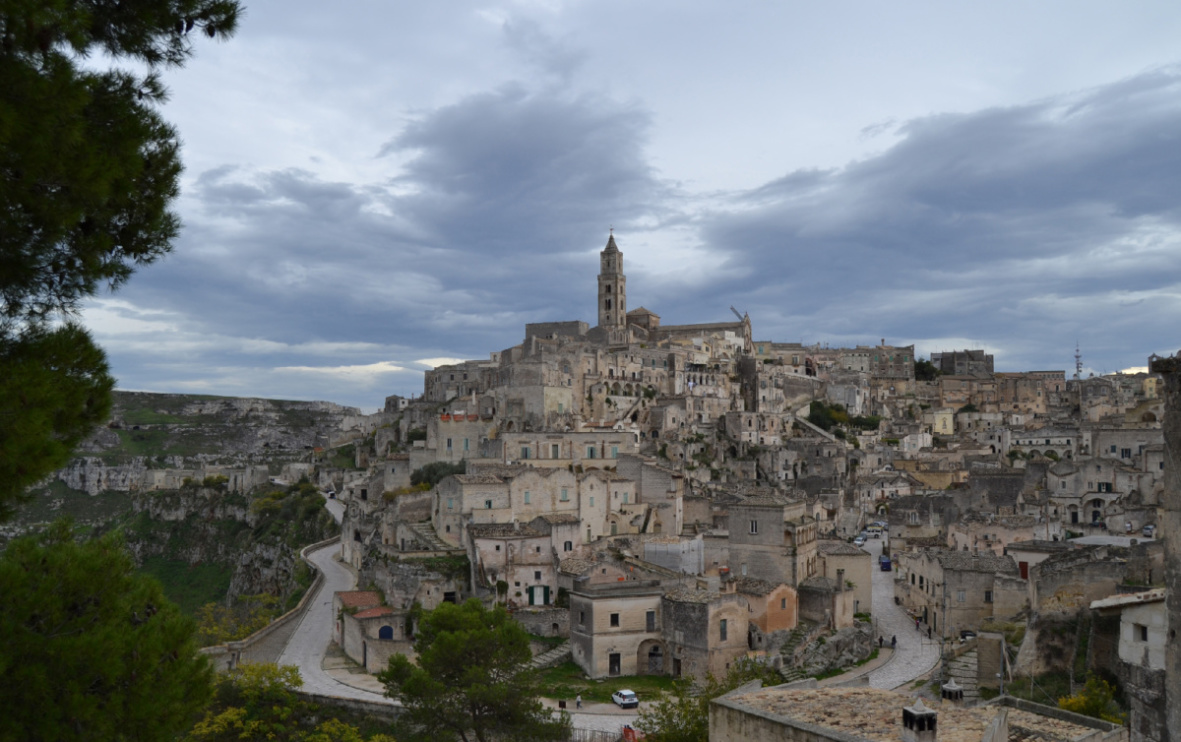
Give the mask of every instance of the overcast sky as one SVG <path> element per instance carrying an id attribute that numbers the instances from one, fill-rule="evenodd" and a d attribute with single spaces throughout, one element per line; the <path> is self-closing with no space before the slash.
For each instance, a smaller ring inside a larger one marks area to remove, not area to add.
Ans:
<path id="1" fill-rule="evenodd" d="M 998 370 L 1068 369 L 1078 342 L 1088 374 L 1144 365 L 1147 354 L 1176 352 L 1181 311 L 1181 5 L 1171 2 L 831 2 L 559 1 L 410 3 L 250 1 L 236 37 L 226 44 L 201 43 L 187 68 L 165 74 L 173 96 L 163 110 L 184 139 L 183 231 L 172 256 L 140 271 L 120 292 L 91 301 L 85 314 L 124 389 L 329 400 L 374 410 L 388 394 L 422 394 L 422 370 L 453 359 L 478 358 L 520 342 L 526 322 L 581 319 L 594 324 L 598 257 L 612 225 L 626 261 L 629 308 L 648 307 L 667 324 L 730 320 L 730 305 L 750 314 L 756 339 L 836 345 L 914 343 L 919 354 L 972 347 L 994 353 Z"/>

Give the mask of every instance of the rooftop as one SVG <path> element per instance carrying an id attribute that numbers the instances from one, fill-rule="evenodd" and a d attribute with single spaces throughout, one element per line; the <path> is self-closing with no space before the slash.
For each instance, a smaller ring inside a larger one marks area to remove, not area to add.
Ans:
<path id="1" fill-rule="evenodd" d="M 912 698 L 891 691 L 868 688 L 833 688 L 796 690 L 777 688 L 766 688 L 738 695 L 724 697 L 715 701 L 773 715 L 798 723 L 808 724 L 849 735 L 853 738 L 873 742 L 895 742 L 902 738 L 902 708 L 911 705 Z M 1060 719 L 1010 707 L 1008 711 L 1009 739 L 1080 740 L 1094 733 L 1095 729 Z M 979 742 L 1001 707 L 994 704 L 967 708 L 943 705 L 938 707 L 939 742 Z"/>
<path id="2" fill-rule="evenodd" d="M 335 594 L 340 601 L 343 608 L 364 608 L 381 605 L 382 601 L 380 594 L 374 591 L 343 591 Z"/>

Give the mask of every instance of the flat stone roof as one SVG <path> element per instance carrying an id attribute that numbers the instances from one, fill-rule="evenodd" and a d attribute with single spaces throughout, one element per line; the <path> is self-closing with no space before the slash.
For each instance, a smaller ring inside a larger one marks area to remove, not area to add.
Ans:
<path id="1" fill-rule="evenodd" d="M 913 705 L 914 697 L 891 691 L 869 688 L 782 689 L 767 688 L 719 699 L 732 705 L 841 733 L 870 742 L 896 742 L 902 738 L 902 709 Z M 940 742 L 979 742 L 986 728 L 1003 706 L 991 705 L 968 708 L 940 705 L 934 707 L 938 714 L 938 738 Z M 1078 740 L 1094 733 L 1095 729 L 1008 706 L 1009 739 Z"/>

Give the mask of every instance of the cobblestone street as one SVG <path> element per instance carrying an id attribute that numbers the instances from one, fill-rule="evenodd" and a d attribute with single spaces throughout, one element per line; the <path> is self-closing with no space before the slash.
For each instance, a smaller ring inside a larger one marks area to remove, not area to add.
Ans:
<path id="1" fill-rule="evenodd" d="M 924 629 L 916 633 L 914 621 L 901 607 L 895 604 L 893 582 L 895 572 L 882 572 L 878 567 L 878 559 L 887 540 L 883 539 L 870 539 L 863 548 L 873 556 L 873 615 L 876 629 L 888 646 L 891 638 L 896 636 L 898 641 L 897 649 L 889 661 L 869 673 L 869 682 L 871 687 L 883 689 L 893 689 L 911 682 L 936 666 L 940 657 L 939 640 L 929 641 Z"/>

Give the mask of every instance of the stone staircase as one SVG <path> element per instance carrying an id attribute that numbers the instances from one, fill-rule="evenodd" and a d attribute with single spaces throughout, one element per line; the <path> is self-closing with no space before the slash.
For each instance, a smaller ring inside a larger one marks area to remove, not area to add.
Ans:
<path id="1" fill-rule="evenodd" d="M 417 523 L 408 524 L 410 529 L 421 543 L 428 545 L 430 550 L 439 551 L 454 551 L 460 549 L 441 540 L 430 522 L 421 522 Z"/>
<path id="2" fill-rule="evenodd" d="M 536 669 L 545 669 L 560 664 L 572 656 L 571 649 L 568 640 L 559 645 L 540 654 L 535 656 L 531 661 L 531 666 Z"/>
<path id="3" fill-rule="evenodd" d="M 963 688 L 965 705 L 970 705 L 979 701 L 980 695 L 977 682 L 977 651 L 973 649 L 948 662 L 948 676 Z"/>
<path id="4" fill-rule="evenodd" d="M 803 668 L 792 665 L 792 659 L 796 649 L 815 626 L 810 622 L 801 620 L 780 648 L 779 651 L 784 663 L 780 670 L 785 682 L 790 682 L 807 677 Z"/>

